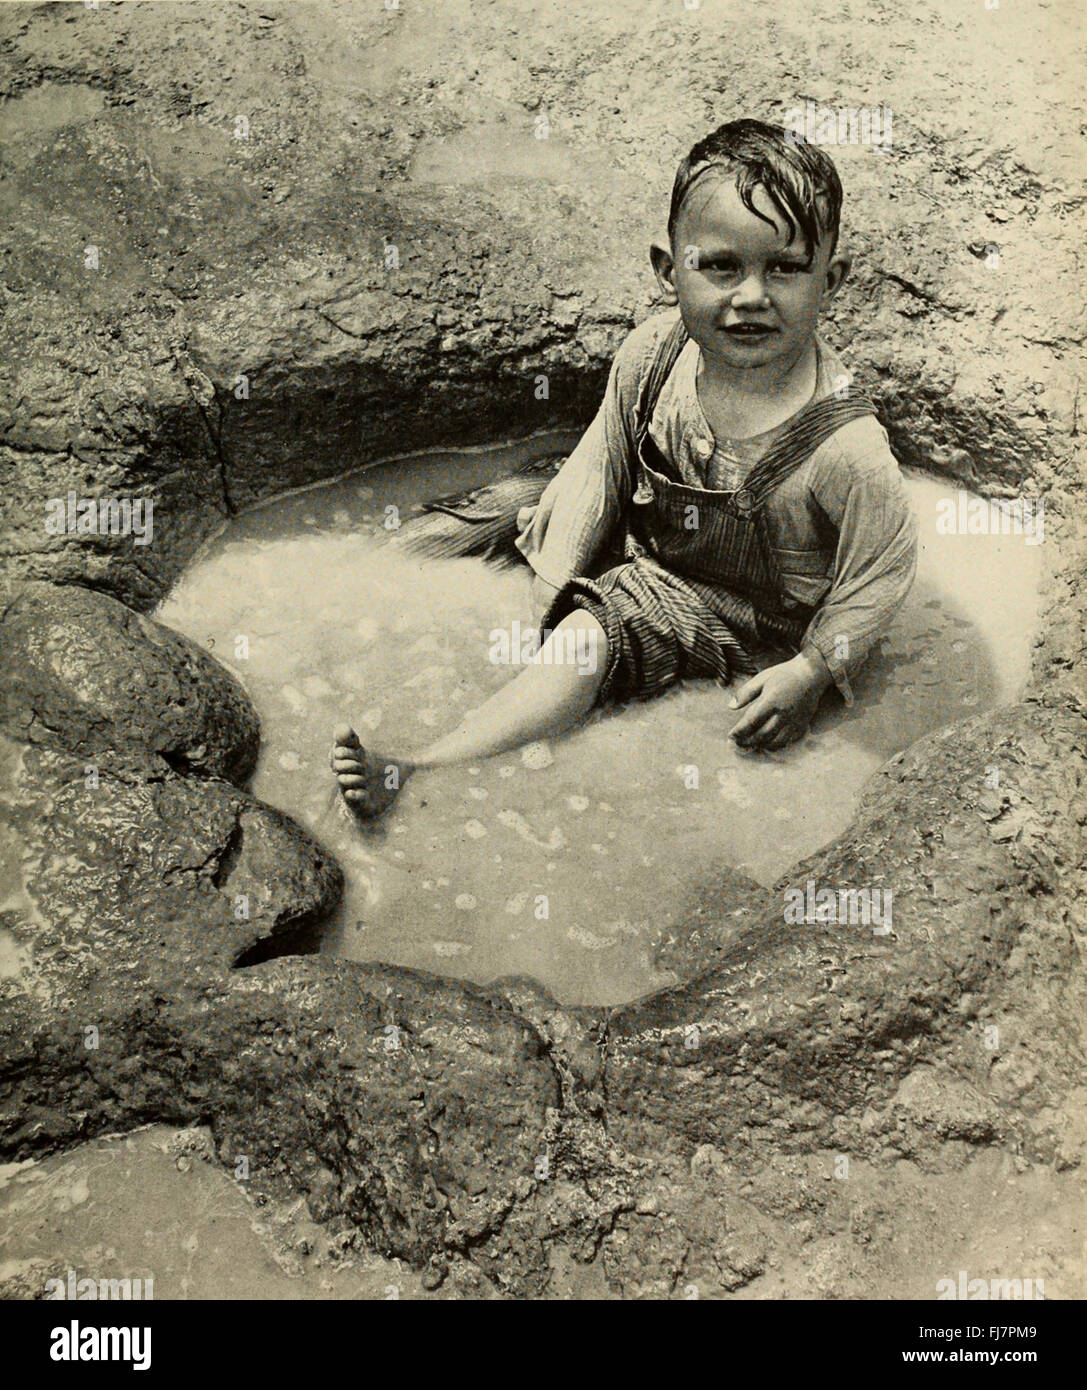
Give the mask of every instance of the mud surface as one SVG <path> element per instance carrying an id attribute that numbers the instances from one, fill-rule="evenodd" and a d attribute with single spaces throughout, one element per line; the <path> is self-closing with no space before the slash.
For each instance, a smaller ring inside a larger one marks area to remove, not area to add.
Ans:
<path id="1" fill-rule="evenodd" d="M 0 442 L 5 467 L 4 620 L 16 658 L 2 669 L 8 891 L 0 936 L 0 1105 L 4 1158 L 19 1163 L 153 1122 L 207 1129 L 217 1164 L 247 1167 L 250 1201 L 287 1210 L 418 1271 L 423 1285 L 541 1297 L 582 1264 L 625 1297 L 735 1294 L 788 1260 L 825 1296 L 859 1290 L 856 1244 L 925 1231 L 906 1215 L 920 1180 L 962 1202 L 984 1252 L 992 1185 L 1013 1178 L 1043 1232 L 1083 1156 L 1081 926 L 1082 703 L 1077 678 L 1084 628 L 1075 527 L 1076 365 L 1084 313 L 1074 285 L 1082 199 L 1068 127 L 1082 20 L 1070 7 L 828 7 L 824 13 L 742 5 L 564 6 L 545 27 L 517 0 L 420 8 L 404 0 L 397 11 L 351 5 L 69 5 L 2 8 L 0 74 L 6 144 Z M 295 954 L 340 894 L 340 871 L 320 843 L 245 790 L 257 720 L 238 684 L 206 654 L 138 617 L 164 595 L 198 547 L 238 507 L 411 447 L 471 443 L 583 422 L 595 406 L 614 347 L 650 306 L 650 279 L 630 252 L 659 228 L 675 160 L 696 134 L 737 112 L 777 116 L 809 95 L 827 103 L 894 107 L 894 147 L 841 151 L 858 272 L 827 330 L 876 397 L 901 459 L 989 493 L 1046 497 L 1046 577 L 1026 702 L 931 734 L 876 773 L 849 828 L 791 874 L 831 885 L 886 884 L 895 890 L 894 936 L 783 923 L 780 894 L 761 889 L 724 931 L 715 883 L 705 882 L 668 950 L 680 986 L 617 1010 L 563 1008 L 526 980 L 481 988 L 402 968 Z M 49 534 L 46 503 L 69 494 L 153 500 L 154 544 L 117 534 Z M 861 1177 L 819 1202 L 816 1168 L 845 1155 Z M 845 1194 L 874 1191 L 892 1173 L 886 1205 L 849 1214 Z M 782 1213 L 806 1229 L 787 1250 L 765 1223 Z M 18 1292 L 37 1292 L 38 1266 L 14 1275 Z"/>

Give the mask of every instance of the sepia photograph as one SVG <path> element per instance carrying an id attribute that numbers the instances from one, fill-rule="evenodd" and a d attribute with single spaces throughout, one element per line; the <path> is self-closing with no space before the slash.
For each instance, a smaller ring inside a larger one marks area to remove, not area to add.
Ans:
<path id="1" fill-rule="evenodd" d="M 1045 1309 L 1084 1299 L 1087 1120 L 1084 488 L 1079 399 L 1084 379 L 1087 17 L 1074 0 L 9 0 L 0 13 L 0 1316 L 33 1369 L 80 1361 L 164 1372 L 245 1300 L 273 1370 L 278 1302 L 313 1320 L 342 1302 L 742 1302 L 739 1338 L 829 1327 L 837 1368 L 1047 1362 Z M 876 1309 L 880 1361 L 853 1345 L 856 1303 Z"/>

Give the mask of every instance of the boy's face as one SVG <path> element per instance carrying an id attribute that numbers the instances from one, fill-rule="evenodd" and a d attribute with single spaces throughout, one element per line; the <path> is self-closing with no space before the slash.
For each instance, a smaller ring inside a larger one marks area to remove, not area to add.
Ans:
<path id="1" fill-rule="evenodd" d="M 822 240 L 809 259 L 800 236 L 787 245 L 788 228 L 762 188 L 754 189 L 754 205 L 772 222 L 763 221 L 743 205 L 734 181 L 724 172 L 707 174 L 690 192 L 677 219 L 674 248 L 655 242 L 650 255 L 662 288 L 675 294 L 686 330 L 707 356 L 733 369 L 757 368 L 777 363 L 786 366 L 797 360 L 814 339 L 821 310 L 842 284 L 850 267 L 847 256 L 831 253 L 829 241 Z"/>

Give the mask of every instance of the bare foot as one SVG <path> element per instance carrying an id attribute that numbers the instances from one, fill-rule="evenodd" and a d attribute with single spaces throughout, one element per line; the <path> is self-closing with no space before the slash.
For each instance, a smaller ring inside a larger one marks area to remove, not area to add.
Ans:
<path id="1" fill-rule="evenodd" d="M 384 813 L 392 803 L 414 767 L 404 760 L 394 760 L 364 750 L 354 729 L 343 725 L 335 733 L 331 763 L 341 794 L 352 813 L 363 819 L 373 819 Z"/>

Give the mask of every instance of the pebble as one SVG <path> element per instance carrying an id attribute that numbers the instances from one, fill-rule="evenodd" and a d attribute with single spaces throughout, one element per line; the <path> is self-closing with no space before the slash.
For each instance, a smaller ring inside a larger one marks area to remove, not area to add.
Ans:
<path id="1" fill-rule="evenodd" d="M 457 895 L 453 903 L 457 909 L 466 911 L 473 910 L 477 907 L 477 900 L 474 895 L 466 893 Z"/>
<path id="2" fill-rule="evenodd" d="M 482 787 L 470 786 L 468 789 L 469 796 L 477 800 L 487 799 L 490 796 L 488 790 Z"/>
<path id="3" fill-rule="evenodd" d="M 572 795 L 566 799 L 566 803 L 571 810 L 578 813 L 584 812 L 590 805 L 589 799 L 580 795 Z"/>
<path id="4" fill-rule="evenodd" d="M 278 762 L 280 767 L 286 771 L 291 772 L 298 771 L 303 765 L 298 753 L 292 750 L 288 750 L 279 755 Z"/>
<path id="5" fill-rule="evenodd" d="M 487 835 L 487 830 L 478 819 L 473 819 L 466 822 L 464 826 L 465 831 L 472 839 L 478 839 Z"/>
<path id="6" fill-rule="evenodd" d="M 471 948 L 468 944 L 456 941 L 434 941 L 432 945 L 435 952 L 439 955 L 445 957 L 459 955 L 469 952 Z"/>

